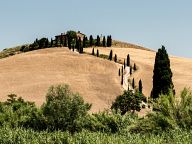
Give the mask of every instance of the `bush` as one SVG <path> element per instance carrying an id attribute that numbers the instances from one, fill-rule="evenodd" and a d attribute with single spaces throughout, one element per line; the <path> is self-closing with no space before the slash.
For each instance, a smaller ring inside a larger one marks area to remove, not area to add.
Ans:
<path id="1" fill-rule="evenodd" d="M 126 114 L 122 116 L 120 112 L 116 112 L 118 113 L 112 111 L 112 113 L 105 111 L 106 112 L 102 112 L 95 114 L 89 115 L 87 118 L 84 128 L 89 130 L 91 131 L 98 132 L 98 131 L 102 132 L 111 133 L 115 133 L 123 130 L 126 129 L 136 121 L 138 117 L 134 114 Z"/>
<path id="2" fill-rule="evenodd" d="M 9 97 L 6 102 L 4 102 L 0 103 L 0 125 L 3 126 L 8 126 L 12 128 L 21 127 L 38 129 L 38 130 L 46 128 L 43 126 L 45 126 L 43 122 L 44 122 L 42 118 L 43 118 L 41 114 L 42 114 L 40 110 L 37 109 L 34 103 L 29 102 L 25 102 L 21 97 L 17 98 L 18 97 L 14 94 L 8 95 L 8 97 Z"/>
<path id="3" fill-rule="evenodd" d="M 185 88 L 181 93 L 180 100 L 177 99 L 171 91 L 168 95 L 162 95 L 154 102 L 153 107 L 154 112 L 149 114 L 146 119 L 141 121 L 134 129 L 131 129 L 134 131 L 147 133 L 145 132 L 151 132 L 160 133 L 163 131 L 171 129 L 177 129 L 179 128 L 184 129 L 188 129 L 188 130 L 192 128 L 192 94 L 190 90 Z"/>
<path id="4" fill-rule="evenodd" d="M 118 110 L 120 110 L 122 115 L 123 115 L 127 112 L 131 112 L 131 110 L 134 114 L 135 110 L 138 111 L 142 110 L 141 109 L 141 106 L 140 105 L 142 101 L 143 97 L 144 96 L 137 91 L 134 93 L 133 91 L 127 90 L 129 91 L 124 91 L 123 95 L 118 96 L 113 104 L 112 103 L 111 109 L 113 109 L 117 111 Z"/>
<path id="5" fill-rule="evenodd" d="M 73 133 L 81 130 L 84 122 L 85 118 L 87 115 L 88 110 L 90 110 L 91 106 L 90 104 L 84 102 L 83 98 L 78 94 L 75 94 L 71 92 L 68 85 L 60 85 L 53 87 L 55 86 L 50 87 L 46 97 L 46 103 L 42 106 L 43 113 L 46 118 L 48 129 L 53 130 L 60 130 L 65 131 L 67 130 Z"/>

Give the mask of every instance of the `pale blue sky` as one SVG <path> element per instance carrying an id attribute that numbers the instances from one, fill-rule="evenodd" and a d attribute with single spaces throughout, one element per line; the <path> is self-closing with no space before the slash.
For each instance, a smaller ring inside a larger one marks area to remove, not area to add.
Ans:
<path id="1" fill-rule="evenodd" d="M 192 1 L 190 0 L 111 0 L 48 0 L 50 1 L 42 0 L 0 0 L 0 49 L 11 47 L 18 45 L 32 42 L 37 38 L 46 37 L 50 38 L 57 34 L 71 29 L 80 31 L 88 35 L 92 34 L 94 35 L 101 34 L 106 35 L 111 34 L 113 38 L 120 40 L 137 44 L 156 50 L 164 44 L 170 54 L 185 57 L 192 57 Z"/>

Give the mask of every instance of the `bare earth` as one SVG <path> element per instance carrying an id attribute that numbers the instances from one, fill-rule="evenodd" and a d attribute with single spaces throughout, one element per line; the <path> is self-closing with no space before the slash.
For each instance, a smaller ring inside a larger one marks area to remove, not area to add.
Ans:
<path id="1" fill-rule="evenodd" d="M 140 79 L 142 79 L 143 85 L 143 91 L 146 96 L 149 96 L 152 88 L 152 82 L 153 70 L 155 58 L 155 52 L 132 48 L 118 48 L 114 47 L 110 48 L 98 48 L 100 53 L 100 54 L 104 54 L 109 55 L 109 53 L 111 49 L 113 50 L 113 54 L 117 54 L 117 57 L 120 59 L 126 58 L 128 53 L 130 56 L 132 63 L 136 63 L 136 64 L 139 68 L 139 70 L 133 74 L 133 76 L 136 80 L 135 84 L 136 83 L 137 84 Z M 171 67 L 173 74 L 173 83 L 174 83 L 177 94 L 179 94 L 181 90 L 185 87 L 191 87 L 192 89 L 192 59 L 183 58 L 170 56 L 171 63 Z M 91 54 L 92 48 L 88 48 L 90 49 L 86 49 L 86 52 L 90 52 Z"/>
<path id="2" fill-rule="evenodd" d="M 11 57 L 5 58 L 0 60 L 0 100 L 3 101 L 7 99 L 7 95 L 13 93 L 18 95 L 22 97 L 27 100 L 36 102 L 38 106 L 42 105 L 45 100 L 45 96 L 48 89 L 51 85 L 61 84 L 65 83 L 70 85 L 71 89 L 75 92 L 79 92 L 83 97 L 85 101 L 93 104 L 91 112 L 98 112 L 110 107 L 111 103 L 117 95 L 121 94 L 122 89 L 120 83 L 118 75 L 118 66 L 113 62 L 106 60 L 87 55 L 82 55 L 70 51 L 66 48 L 52 48 L 50 49 L 44 49 L 16 55 Z"/>

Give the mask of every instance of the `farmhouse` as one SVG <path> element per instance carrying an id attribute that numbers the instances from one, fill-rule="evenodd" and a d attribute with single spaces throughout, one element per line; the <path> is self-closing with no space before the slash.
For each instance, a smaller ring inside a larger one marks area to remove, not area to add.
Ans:
<path id="1" fill-rule="evenodd" d="M 62 40 L 61 39 L 63 40 L 67 38 L 67 34 L 63 33 L 60 34 L 62 35 L 59 35 L 55 36 L 55 40 L 56 39 Z M 77 34 L 76 35 L 78 39 L 80 38 L 83 42 L 83 39 L 86 35 L 82 33 L 79 31 L 75 33 Z"/>

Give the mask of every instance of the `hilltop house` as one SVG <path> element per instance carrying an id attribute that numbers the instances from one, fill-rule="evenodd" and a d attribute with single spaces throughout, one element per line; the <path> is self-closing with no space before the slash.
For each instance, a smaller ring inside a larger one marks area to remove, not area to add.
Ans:
<path id="1" fill-rule="evenodd" d="M 62 39 L 63 40 L 67 38 L 67 35 L 65 33 L 61 33 L 61 35 L 59 35 L 55 36 L 55 39 L 60 39 L 58 40 Z M 77 34 L 76 35 L 79 40 L 80 37 L 81 41 L 83 41 L 84 36 L 87 36 L 79 31 L 75 33 Z"/>

